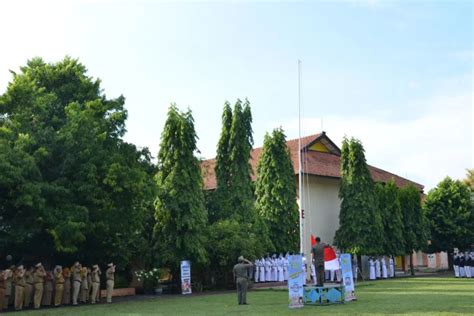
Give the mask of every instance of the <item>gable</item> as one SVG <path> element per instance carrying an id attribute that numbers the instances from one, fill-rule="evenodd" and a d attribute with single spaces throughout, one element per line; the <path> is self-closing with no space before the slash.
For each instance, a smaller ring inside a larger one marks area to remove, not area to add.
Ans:
<path id="1" fill-rule="evenodd" d="M 328 148 L 322 143 L 319 141 L 308 147 L 309 151 L 310 150 L 321 152 L 329 153 L 330 152 Z"/>

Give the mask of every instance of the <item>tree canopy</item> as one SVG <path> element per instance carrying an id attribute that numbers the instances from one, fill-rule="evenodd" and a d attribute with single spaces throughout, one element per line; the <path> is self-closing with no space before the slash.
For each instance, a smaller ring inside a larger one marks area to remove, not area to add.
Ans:
<path id="1" fill-rule="evenodd" d="M 427 195 L 424 207 L 429 223 L 430 235 L 430 250 L 435 251 L 446 251 L 451 252 L 454 248 L 465 249 L 474 243 L 474 209 L 469 188 L 463 182 L 446 177 L 433 189 Z"/>
<path id="2" fill-rule="evenodd" d="M 401 255 L 405 254 L 405 237 L 404 232 L 403 217 L 398 194 L 398 188 L 392 180 L 385 184 L 378 183 L 376 186 L 378 198 L 378 208 L 381 214 L 383 229 L 383 254 L 394 255 Z"/>
<path id="3" fill-rule="evenodd" d="M 17 255 L 27 254 L 41 258 L 55 256 L 84 259 L 87 248 L 87 260 L 114 260 L 120 263 L 128 262 L 132 258 L 135 248 L 129 244 L 144 245 L 143 231 L 144 219 L 151 211 L 154 188 L 149 179 L 154 170 L 148 149 L 139 150 L 133 145 L 123 141 L 127 112 L 124 108 L 124 96 L 109 100 L 102 91 L 99 80 L 87 76 L 87 69 L 78 60 L 67 57 L 58 63 L 48 64 L 38 57 L 29 61 L 18 74 L 14 73 L 6 91 L 0 98 L 0 128 L 1 164 L 0 189 L 2 202 L 0 207 L 2 244 L 8 245 L 6 251 Z"/>
<path id="4" fill-rule="evenodd" d="M 156 176 L 156 182 L 158 191 L 155 204 L 156 210 L 156 224 L 155 228 L 156 238 L 156 248 L 159 260 L 162 264 L 177 268 L 181 260 L 190 260 L 196 264 L 204 264 L 208 261 L 205 246 L 205 237 L 207 222 L 207 212 L 205 208 L 201 172 L 199 162 L 195 155 L 197 137 L 194 126 L 194 122 L 191 111 L 180 112 L 174 104 L 170 106 L 161 138 L 160 148 L 158 156 L 158 172 Z"/>
<path id="5" fill-rule="evenodd" d="M 277 252 L 283 253 L 288 251 L 295 252 L 299 249 L 299 218 L 298 207 L 296 203 L 296 185 L 294 171 L 290 153 L 286 143 L 286 137 L 282 129 L 274 129 L 271 135 L 265 134 L 264 142 L 257 169 L 256 194 L 256 205 L 260 215 L 262 216 L 269 230 L 269 236 Z"/>
<path id="6" fill-rule="evenodd" d="M 382 252 L 383 229 L 381 215 L 377 208 L 377 197 L 375 191 L 375 186 L 371 177 L 366 161 L 363 146 L 359 140 L 352 138 L 350 139 L 344 138 L 341 150 L 341 184 L 339 194 L 341 201 L 341 207 L 339 217 L 339 226 L 335 236 L 335 241 L 339 248 L 356 254 L 377 255 Z"/>

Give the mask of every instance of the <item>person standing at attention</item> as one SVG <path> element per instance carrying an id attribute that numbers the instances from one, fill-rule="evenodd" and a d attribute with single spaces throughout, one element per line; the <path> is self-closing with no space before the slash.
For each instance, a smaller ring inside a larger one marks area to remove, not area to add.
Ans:
<path id="1" fill-rule="evenodd" d="M 247 305 L 246 297 L 247 291 L 248 282 L 249 274 L 253 268 L 252 262 L 246 259 L 242 256 L 238 257 L 238 262 L 233 269 L 234 279 L 237 285 L 238 301 L 238 305 Z"/>

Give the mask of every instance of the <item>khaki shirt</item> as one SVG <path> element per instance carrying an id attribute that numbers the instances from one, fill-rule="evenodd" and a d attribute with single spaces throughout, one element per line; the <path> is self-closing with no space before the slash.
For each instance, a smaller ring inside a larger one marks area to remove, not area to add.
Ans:
<path id="1" fill-rule="evenodd" d="M 108 268 L 106 272 L 106 278 L 107 280 L 111 280 L 114 281 L 114 273 L 112 269 L 113 268 Z"/>
<path id="2" fill-rule="evenodd" d="M 76 266 L 73 270 L 73 281 L 77 281 L 81 282 L 81 269 L 77 267 Z"/>
<path id="3" fill-rule="evenodd" d="M 26 274 L 25 275 L 25 279 L 27 284 L 29 284 L 33 285 L 34 281 L 34 278 L 33 273 L 28 273 Z"/>
<path id="4" fill-rule="evenodd" d="M 252 264 L 239 263 L 234 266 L 233 271 L 235 278 L 244 278 L 248 279 L 250 271 L 251 270 L 253 266 Z"/>
<path id="5" fill-rule="evenodd" d="M 56 273 L 55 271 L 55 280 L 56 284 L 64 284 L 64 282 L 65 280 L 63 275 L 61 271 L 57 271 Z"/>
<path id="6" fill-rule="evenodd" d="M 92 271 L 92 282 L 96 283 L 100 283 L 100 277 L 99 270 L 95 271 Z"/>
<path id="7" fill-rule="evenodd" d="M 39 283 L 43 283 L 44 282 L 44 278 L 46 274 L 45 273 L 42 269 L 37 269 L 33 274 L 33 279 L 35 284 Z"/>
<path id="8" fill-rule="evenodd" d="M 26 282 L 25 279 L 24 274 L 20 276 L 19 274 L 16 274 L 14 278 L 14 282 L 15 282 L 17 286 L 25 287 L 26 286 Z"/>

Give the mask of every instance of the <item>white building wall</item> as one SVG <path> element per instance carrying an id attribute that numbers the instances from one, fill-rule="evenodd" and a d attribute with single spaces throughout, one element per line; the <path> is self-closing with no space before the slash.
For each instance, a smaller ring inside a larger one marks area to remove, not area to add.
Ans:
<path id="1" fill-rule="evenodd" d="M 338 196 L 340 183 L 340 179 L 327 178 L 315 176 L 304 176 L 303 179 L 303 199 L 304 203 L 303 207 L 305 216 L 304 221 L 304 245 L 305 253 L 308 259 L 311 257 L 310 254 L 311 246 L 310 237 L 312 233 L 315 237 L 319 236 L 323 242 L 331 244 L 333 243 L 335 232 L 339 226 L 339 222 L 340 200 Z"/>

